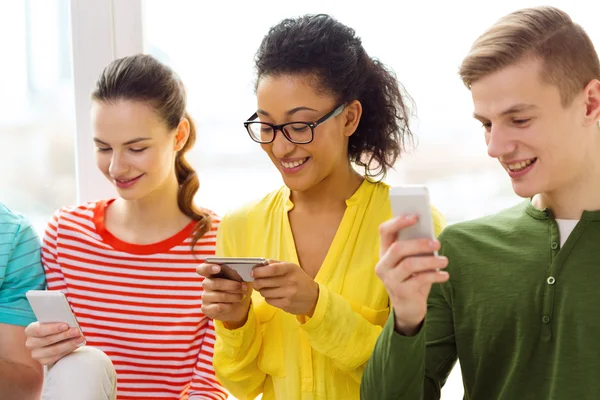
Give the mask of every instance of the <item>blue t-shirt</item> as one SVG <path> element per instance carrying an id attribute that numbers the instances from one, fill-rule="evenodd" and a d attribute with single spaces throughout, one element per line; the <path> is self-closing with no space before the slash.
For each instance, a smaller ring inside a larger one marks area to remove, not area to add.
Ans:
<path id="1" fill-rule="evenodd" d="M 25 293 L 33 289 L 41 290 L 45 288 L 45 280 L 44 271 L 41 263 L 40 240 L 30 222 L 24 217 L 10 211 L 7 207 L 0 203 L 0 323 L 23 326 L 35 321 L 36 319 L 26 298 Z"/>

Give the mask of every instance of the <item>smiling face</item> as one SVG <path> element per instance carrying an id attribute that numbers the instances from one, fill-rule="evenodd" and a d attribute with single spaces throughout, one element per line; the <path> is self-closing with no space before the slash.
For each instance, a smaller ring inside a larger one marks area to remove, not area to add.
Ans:
<path id="1" fill-rule="evenodd" d="M 360 118 L 360 104 L 352 104 L 346 107 L 343 112 L 319 125 L 314 129 L 314 140 L 307 144 L 295 144 L 286 139 L 281 131 L 277 131 L 273 142 L 261 145 L 281 174 L 287 187 L 294 191 L 307 191 L 340 170 L 351 168 L 348 156 L 348 139 L 356 128 L 355 118 Z M 272 76 L 268 75 L 260 78 L 257 87 L 258 117 L 261 122 L 280 124 L 291 122 L 315 122 L 338 106 L 335 99 L 331 96 L 319 93 L 313 87 L 314 79 L 306 75 L 290 75 Z"/>
<path id="2" fill-rule="evenodd" d="M 92 122 L 98 168 L 115 186 L 120 196 L 126 200 L 138 200 L 158 191 L 176 181 L 174 167 L 176 152 L 181 148 L 176 135 L 177 129 L 170 131 L 152 107 L 145 103 L 126 100 L 120 100 L 113 102 L 105 102 L 93 101 L 92 106 Z"/>
<path id="3" fill-rule="evenodd" d="M 590 121 L 586 119 L 587 108 L 584 90 L 568 106 L 563 105 L 558 87 L 542 81 L 542 62 L 535 58 L 527 58 L 475 81 L 471 87 L 475 117 L 483 123 L 489 155 L 497 159 L 510 176 L 515 193 L 522 197 L 530 197 L 539 193 L 550 193 L 569 186 L 585 171 L 591 144 L 595 143 L 589 129 Z"/>

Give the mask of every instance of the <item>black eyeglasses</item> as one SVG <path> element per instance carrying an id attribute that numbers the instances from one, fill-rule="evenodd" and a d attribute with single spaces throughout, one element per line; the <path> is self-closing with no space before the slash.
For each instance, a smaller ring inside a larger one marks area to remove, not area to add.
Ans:
<path id="1" fill-rule="evenodd" d="M 276 136 L 278 130 L 282 132 L 286 139 L 295 144 L 307 144 L 313 141 L 314 137 L 314 129 L 321 124 L 338 115 L 344 110 L 346 104 L 342 104 L 315 122 L 290 122 L 278 125 L 254 120 L 258 118 L 258 114 L 254 113 L 244 125 L 252 140 L 258 143 L 265 144 L 273 142 Z"/>

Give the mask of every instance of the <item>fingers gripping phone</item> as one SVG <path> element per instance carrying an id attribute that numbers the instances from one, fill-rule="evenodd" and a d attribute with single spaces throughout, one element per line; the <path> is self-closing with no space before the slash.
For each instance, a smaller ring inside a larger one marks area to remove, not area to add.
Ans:
<path id="1" fill-rule="evenodd" d="M 77 328 L 83 333 L 71 308 L 65 295 L 61 291 L 43 290 L 30 290 L 26 292 L 26 296 L 39 323 L 65 323 L 71 328 Z"/>
<path id="2" fill-rule="evenodd" d="M 208 264 L 215 264 L 221 266 L 221 272 L 214 275 L 215 277 L 232 280 L 240 282 L 252 282 L 254 279 L 250 274 L 253 268 L 262 265 L 267 265 L 268 261 L 263 258 L 256 258 L 246 257 L 242 258 L 228 257 L 209 257 L 204 261 Z"/>
<path id="3" fill-rule="evenodd" d="M 393 217 L 414 215 L 418 217 L 418 222 L 414 225 L 400 230 L 398 234 L 398 240 L 431 239 L 436 239 L 434 228 L 428 189 L 424 186 L 410 185 L 412 186 L 403 186 L 390 188 L 389 194 Z"/>

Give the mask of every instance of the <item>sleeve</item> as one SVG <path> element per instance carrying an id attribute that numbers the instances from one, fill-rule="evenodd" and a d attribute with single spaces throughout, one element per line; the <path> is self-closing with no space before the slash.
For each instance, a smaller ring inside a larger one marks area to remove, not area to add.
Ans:
<path id="1" fill-rule="evenodd" d="M 371 323 L 360 314 L 354 310 L 349 302 L 338 294 L 330 291 L 323 285 L 319 285 L 319 296 L 313 316 L 300 324 L 314 350 L 326 356 L 342 371 L 349 373 L 359 383 L 365 366 L 369 359 L 378 337 L 382 331 L 382 327 Z"/>
<path id="2" fill-rule="evenodd" d="M 361 314 L 357 313 L 343 297 L 335 293 L 330 292 L 325 286 L 320 285 L 319 299 L 312 318 L 301 324 L 313 349 L 330 358 L 340 370 L 348 372 L 356 381 L 360 382 L 366 364 L 372 353 L 378 338 L 383 328 L 366 320 Z M 436 235 L 440 234 L 446 224 L 443 216 L 436 208 L 432 206 L 432 216 Z"/>
<path id="3" fill-rule="evenodd" d="M 261 325 L 255 314 L 253 306 L 251 306 L 246 324 L 239 329 L 229 330 L 219 321 L 215 321 L 216 340 L 213 360 L 213 364 L 217 378 L 232 395 L 241 400 L 253 399 L 261 393 L 266 379 L 266 374 L 258 368 L 258 355 L 262 345 Z M 235 256 L 235 232 L 245 232 L 244 226 L 230 226 L 230 222 L 226 215 L 221 222 L 217 235 L 217 256 Z"/>
<path id="4" fill-rule="evenodd" d="M 45 278 L 40 259 L 40 243 L 39 238 L 31 224 L 26 219 L 22 219 L 10 245 L 4 279 L 1 289 L 0 300 L 0 323 L 22 326 L 26 326 L 36 320 L 25 295 L 28 290 L 43 290 L 45 285 Z"/>
<path id="5" fill-rule="evenodd" d="M 392 312 L 378 340 L 362 379 L 361 390 L 361 400 L 377 399 L 387 400 L 398 399 L 412 399 L 435 400 L 440 399 L 442 387 L 445 383 L 457 359 L 453 316 L 451 302 L 453 289 L 450 281 L 443 284 L 433 285 L 428 300 L 428 309 L 423 328 L 413 337 L 405 337 L 395 332 L 395 320 Z M 440 253 L 449 257 L 442 238 L 442 248 Z"/>
<path id="6" fill-rule="evenodd" d="M 423 328 L 415 337 L 407 337 L 397 334 L 394 329 L 395 319 L 392 311 L 376 344 L 372 355 L 364 371 L 360 388 L 362 400 L 373 400 L 422 399 L 422 388 L 424 377 L 425 343 Z"/>
<path id="7" fill-rule="evenodd" d="M 189 400 L 227 400 L 228 394 L 216 379 L 212 363 L 215 340 L 215 333 L 213 321 L 207 318 L 206 323 L 200 334 L 202 340 L 197 363 L 195 367 L 189 393 Z"/>
<path id="8" fill-rule="evenodd" d="M 42 244 L 41 259 L 46 274 L 47 286 L 49 290 L 59 290 L 67 294 L 67 287 L 62 270 L 57 260 L 58 232 L 61 212 L 59 209 L 53 216 L 47 226 Z"/>

